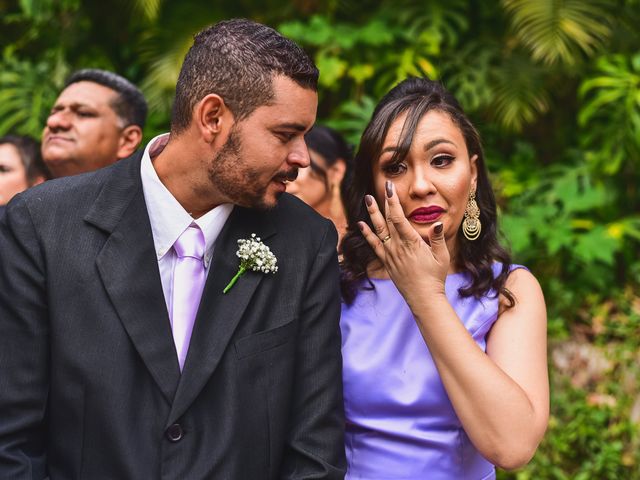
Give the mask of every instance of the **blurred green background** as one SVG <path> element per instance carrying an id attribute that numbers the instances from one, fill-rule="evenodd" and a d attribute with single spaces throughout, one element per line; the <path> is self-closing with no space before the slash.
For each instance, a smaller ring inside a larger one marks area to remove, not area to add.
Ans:
<path id="1" fill-rule="evenodd" d="M 389 88 L 408 75 L 425 75 L 439 79 L 455 94 L 481 131 L 501 213 L 501 227 L 517 261 L 530 267 L 543 285 L 549 310 L 549 359 L 552 387 L 552 414 L 547 435 L 533 461 L 519 472 L 500 472 L 501 479 L 640 479 L 640 170 L 640 0 L 435 0 L 431 1 L 311 0 L 236 0 L 232 2 L 148 0 L 0 0 L 0 135 L 9 132 L 40 136 L 47 114 L 66 76 L 76 68 L 95 67 L 117 71 L 142 87 L 152 107 L 145 138 L 167 130 L 173 90 L 183 57 L 198 29 L 222 19 L 243 16 L 268 24 L 302 44 L 314 57 L 321 71 L 319 121 L 336 127 L 355 145 L 374 105 Z"/>

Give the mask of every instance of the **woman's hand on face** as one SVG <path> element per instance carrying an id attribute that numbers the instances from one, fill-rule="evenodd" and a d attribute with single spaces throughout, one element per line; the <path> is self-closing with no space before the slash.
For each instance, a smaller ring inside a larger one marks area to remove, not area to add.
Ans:
<path id="1" fill-rule="evenodd" d="M 365 203 L 373 225 L 374 231 L 364 222 L 359 222 L 359 226 L 365 238 L 387 271 L 389 275 L 405 298 L 413 293 L 419 294 L 426 291 L 444 293 L 444 285 L 450 262 L 450 256 L 445 242 L 443 224 L 439 222 L 434 224 L 429 231 L 428 244 L 417 232 L 406 217 L 395 192 L 395 188 L 392 182 L 386 181 L 385 216 L 380 210 L 374 198 L 368 194 L 365 198 Z"/>

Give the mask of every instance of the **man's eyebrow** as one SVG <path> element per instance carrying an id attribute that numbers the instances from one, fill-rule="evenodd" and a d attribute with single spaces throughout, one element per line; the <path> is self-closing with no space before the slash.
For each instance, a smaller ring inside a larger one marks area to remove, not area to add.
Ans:
<path id="1" fill-rule="evenodd" d="M 282 123 L 284 124 L 279 124 L 274 127 L 276 129 L 285 129 L 294 130 L 298 131 L 303 132 L 307 130 L 307 126 L 303 124 L 297 123 Z"/>
<path id="2" fill-rule="evenodd" d="M 95 108 L 95 107 L 89 104 L 80 102 L 75 102 L 68 104 L 60 103 L 56 103 L 52 108 L 52 110 L 58 110 L 67 107 L 71 109 L 84 108 Z"/>

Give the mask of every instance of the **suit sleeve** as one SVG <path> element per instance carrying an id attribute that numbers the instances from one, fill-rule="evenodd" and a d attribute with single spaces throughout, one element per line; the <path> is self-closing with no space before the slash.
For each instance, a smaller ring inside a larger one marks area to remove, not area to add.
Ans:
<path id="1" fill-rule="evenodd" d="M 345 474 L 344 431 L 344 414 L 343 409 L 341 339 L 339 323 L 340 311 L 339 274 L 336 249 L 337 235 L 334 226 L 327 221 L 327 227 L 319 250 L 316 255 L 305 290 L 300 319 L 300 328 L 297 341 L 297 361 L 293 415 L 287 452 L 285 456 L 281 477 L 288 480 L 317 479 L 343 479 Z"/>
<path id="2" fill-rule="evenodd" d="M 48 314 L 45 287 L 45 271 L 43 257 L 27 205 L 23 198 L 18 197 L 9 205 L 0 221 L 0 478 L 39 480 L 46 478 L 45 422 L 48 388 L 48 362 L 49 354 L 48 331 Z"/>

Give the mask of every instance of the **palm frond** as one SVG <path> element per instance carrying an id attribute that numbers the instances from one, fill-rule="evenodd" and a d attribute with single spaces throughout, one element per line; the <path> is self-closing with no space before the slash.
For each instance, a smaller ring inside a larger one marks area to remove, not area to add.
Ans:
<path id="1" fill-rule="evenodd" d="M 442 76 L 446 87 L 453 93 L 465 110 L 474 111 L 490 105 L 494 98 L 493 82 L 491 78 L 495 63 L 500 56 L 499 45 L 484 42 L 473 42 L 458 50 L 457 54 L 447 58 L 442 68 Z"/>
<path id="2" fill-rule="evenodd" d="M 0 125 L 0 136 L 9 132 L 28 135 L 39 139 L 49 111 L 55 101 L 59 88 L 54 80 L 57 76 L 52 74 L 60 69 L 48 61 L 43 61 L 36 63 L 19 60 L 12 56 L 7 56 L 0 63 Z"/>
<path id="3" fill-rule="evenodd" d="M 596 63 L 598 72 L 583 82 L 578 92 L 584 101 L 578 117 L 580 126 L 586 127 L 584 137 L 586 146 L 592 149 L 591 163 L 600 171 L 609 174 L 615 174 L 621 169 L 623 164 L 636 164 L 640 158 L 640 53 L 630 58 L 623 55 L 613 55 L 601 58 Z"/>
<path id="4" fill-rule="evenodd" d="M 161 9 L 162 0 L 134 0 L 133 5 L 134 10 L 139 12 L 143 15 L 145 19 L 149 21 L 153 21 L 157 19 Z"/>
<path id="5" fill-rule="evenodd" d="M 547 111 L 549 104 L 548 94 L 544 87 L 543 75 L 545 71 L 540 67 L 531 63 L 527 58 L 517 55 L 507 58 L 503 64 L 493 70 L 494 82 L 494 109 L 493 113 L 499 122 L 507 129 L 513 131 L 521 131 L 525 125 L 532 122 L 541 114 Z"/>
<path id="6" fill-rule="evenodd" d="M 547 64 L 564 63 L 570 65 L 575 63 L 582 54 L 591 56 L 599 50 L 611 34 L 611 20 L 607 6 L 612 6 L 612 2 L 605 0 L 502 0 L 502 4 L 510 17 L 512 29 L 519 42 L 531 51 L 533 58 Z"/>
<path id="7" fill-rule="evenodd" d="M 358 145 L 361 136 L 375 108 L 376 102 L 370 97 L 364 96 L 358 101 L 350 101 L 343 104 L 334 114 L 334 118 L 324 122 L 329 126 L 341 132 L 351 145 Z"/>
<path id="8" fill-rule="evenodd" d="M 150 61 L 147 75 L 141 83 L 141 88 L 147 99 L 150 110 L 158 114 L 162 114 L 167 115 L 170 110 L 176 84 L 182 64 L 183 60 L 193 41 L 192 33 L 181 38 L 175 38 L 172 47 L 167 50 L 147 52 L 151 59 Z"/>

